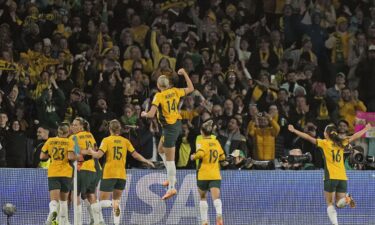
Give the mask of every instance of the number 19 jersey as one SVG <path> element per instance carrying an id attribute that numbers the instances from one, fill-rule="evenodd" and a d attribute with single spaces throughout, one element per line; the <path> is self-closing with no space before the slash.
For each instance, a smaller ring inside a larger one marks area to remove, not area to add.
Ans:
<path id="1" fill-rule="evenodd" d="M 196 152 L 195 159 L 199 159 L 200 161 L 198 165 L 197 180 L 221 180 L 220 167 L 220 161 L 225 160 L 225 155 L 223 150 L 218 140 L 208 137 L 210 138 L 203 138 L 197 141 L 196 146 Z"/>
<path id="2" fill-rule="evenodd" d="M 179 103 L 181 97 L 185 96 L 185 92 L 184 89 L 175 88 L 171 88 L 169 89 L 163 90 L 162 92 L 156 93 L 152 102 L 152 105 L 155 105 L 158 109 L 158 119 L 160 123 L 162 126 L 170 124 L 175 124 L 177 120 L 181 120 L 182 118 L 178 110 Z"/>
<path id="3" fill-rule="evenodd" d="M 70 164 L 68 158 L 68 152 L 73 152 L 74 144 L 72 140 L 68 138 L 54 137 L 50 137 L 43 146 L 41 151 L 50 156 L 51 160 L 48 170 L 48 177 L 67 177 L 71 178 L 73 174 L 73 168 Z"/>
<path id="4" fill-rule="evenodd" d="M 324 179 L 327 180 L 331 179 L 340 180 L 348 180 L 347 177 L 344 162 L 344 148 L 338 147 L 340 146 L 335 145 L 333 141 L 325 139 L 317 139 L 317 146 L 321 148 L 324 156 L 325 167 L 324 168 L 325 172 Z M 344 142 L 344 146 L 349 143 L 346 139 Z"/>
<path id="5" fill-rule="evenodd" d="M 103 179 L 126 179 L 126 173 L 125 166 L 126 162 L 127 152 L 133 153 L 135 150 L 133 146 L 128 139 L 124 138 L 125 137 L 115 135 L 111 135 L 111 136 L 104 138 L 101 143 L 99 150 L 105 153 L 106 159 L 103 171 Z"/>

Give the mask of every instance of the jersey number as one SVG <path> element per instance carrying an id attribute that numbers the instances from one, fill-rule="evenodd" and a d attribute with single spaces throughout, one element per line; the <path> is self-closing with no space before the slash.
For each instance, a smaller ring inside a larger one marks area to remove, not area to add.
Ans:
<path id="1" fill-rule="evenodd" d="M 65 156 L 64 155 L 64 148 L 58 148 L 54 147 L 52 150 L 52 154 L 53 160 L 64 160 Z"/>
<path id="2" fill-rule="evenodd" d="M 216 163 L 218 159 L 218 151 L 216 150 L 210 150 L 210 154 L 209 163 Z"/>
<path id="3" fill-rule="evenodd" d="M 168 107 L 168 112 L 175 111 L 176 111 L 177 107 L 176 105 L 176 101 L 174 98 L 171 105 L 170 101 L 167 101 Z"/>
<path id="4" fill-rule="evenodd" d="M 121 160 L 122 156 L 122 147 L 116 146 L 114 148 L 114 154 L 113 159 L 116 160 Z"/>
<path id="5" fill-rule="evenodd" d="M 331 149 L 332 154 L 332 158 L 333 162 L 340 162 L 341 160 L 340 150 L 337 151 L 336 156 L 333 149 L 332 151 Z"/>

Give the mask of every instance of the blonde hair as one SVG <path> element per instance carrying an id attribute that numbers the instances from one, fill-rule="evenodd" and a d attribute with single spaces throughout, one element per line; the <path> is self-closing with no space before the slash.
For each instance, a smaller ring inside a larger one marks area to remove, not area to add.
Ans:
<path id="1" fill-rule="evenodd" d="M 110 131 L 114 132 L 112 133 L 117 133 L 117 134 L 121 132 L 121 124 L 118 120 L 114 119 L 115 120 L 111 120 L 109 123 L 109 127 Z"/>
<path id="2" fill-rule="evenodd" d="M 170 84 L 169 78 L 165 75 L 162 75 L 158 78 L 157 83 L 159 88 L 169 88 Z"/>

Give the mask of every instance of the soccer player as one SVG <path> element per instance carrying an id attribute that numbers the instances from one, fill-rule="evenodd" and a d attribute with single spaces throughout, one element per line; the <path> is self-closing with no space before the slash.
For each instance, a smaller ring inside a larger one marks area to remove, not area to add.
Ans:
<path id="1" fill-rule="evenodd" d="M 335 201 L 337 208 L 345 208 L 348 204 L 351 208 L 355 208 L 355 203 L 352 197 L 347 192 L 347 178 L 344 163 L 344 149 L 346 145 L 358 139 L 363 135 L 372 127 L 368 123 L 365 128 L 349 137 L 342 140 L 338 135 L 336 125 L 329 125 L 325 128 L 324 135 L 325 139 L 316 139 L 307 134 L 297 130 L 291 125 L 288 126 L 289 131 L 304 139 L 305 139 L 321 148 L 325 163 L 324 190 L 324 194 L 327 205 L 327 213 L 330 220 L 333 225 L 338 225 L 337 213 L 334 204 Z"/>
<path id="2" fill-rule="evenodd" d="M 122 193 L 125 188 L 126 180 L 126 172 L 125 168 L 127 153 L 128 152 L 137 160 L 147 164 L 154 168 L 154 164 L 135 151 L 133 146 L 128 139 L 121 136 L 121 123 L 117 120 L 111 120 L 109 126 L 110 136 L 103 139 L 98 151 L 89 148 L 89 154 L 96 158 L 100 158 L 105 155 L 105 164 L 103 174 L 103 178 L 100 185 L 100 203 L 103 208 L 113 207 L 114 224 L 119 225 L 121 212 L 120 203 Z M 109 200 L 112 194 L 112 202 Z"/>
<path id="3" fill-rule="evenodd" d="M 187 84 L 187 88 L 172 88 L 169 80 L 167 76 L 163 75 L 160 76 L 157 81 L 157 86 L 160 92 L 156 94 L 152 102 L 152 106 L 148 112 L 142 112 L 140 116 L 147 118 L 153 118 L 157 111 L 158 119 L 162 127 L 162 136 L 159 143 L 158 151 L 163 161 L 167 171 L 168 181 L 164 182 L 163 185 L 168 186 L 168 190 L 162 199 L 165 200 L 177 194 L 177 190 L 175 189 L 176 177 L 175 154 L 175 149 L 176 141 L 182 130 L 181 117 L 178 107 L 179 107 L 180 98 L 194 91 L 194 87 L 187 73 L 184 69 L 179 69 L 178 74 L 184 77 Z"/>
<path id="4" fill-rule="evenodd" d="M 68 215 L 68 208 L 67 201 L 72 182 L 73 168 L 69 161 L 77 159 L 73 151 L 74 145 L 73 141 L 68 138 L 69 134 L 69 124 L 63 124 L 58 127 L 58 136 L 49 138 L 43 146 L 40 155 L 40 160 L 48 160 L 50 157 L 50 164 L 48 170 L 48 183 L 50 195 L 49 214 L 45 225 L 50 225 L 57 222 L 61 225 L 69 224 Z"/>
<path id="5" fill-rule="evenodd" d="M 96 142 L 93 136 L 89 131 L 89 125 L 87 121 L 80 117 L 76 117 L 73 121 L 71 125 L 71 129 L 73 133 L 71 136 L 71 139 L 77 138 L 78 145 L 80 150 L 80 154 L 78 158 L 79 162 L 78 169 L 77 185 L 78 207 L 77 215 L 78 219 L 78 225 L 82 225 L 82 207 L 80 199 L 81 195 L 87 199 L 89 203 L 88 209 L 90 216 L 90 224 L 102 224 L 101 212 L 100 205 L 97 201 L 96 194 L 96 188 L 99 181 L 95 162 L 93 158 L 87 154 L 89 148 L 95 148 Z"/>
<path id="6" fill-rule="evenodd" d="M 200 201 L 200 211 L 202 223 L 204 225 L 208 225 L 208 205 L 206 195 L 207 191 L 210 191 L 216 211 L 216 225 L 223 225 L 222 212 L 222 203 L 220 197 L 221 178 L 220 171 L 220 162 L 225 160 L 225 154 L 220 144 L 216 139 L 211 136 L 213 129 L 213 120 L 208 120 L 202 124 L 201 131 L 202 139 L 198 140 L 196 144 L 196 154 L 191 154 L 191 160 L 199 160 L 197 178 L 197 185 L 201 200 Z"/>

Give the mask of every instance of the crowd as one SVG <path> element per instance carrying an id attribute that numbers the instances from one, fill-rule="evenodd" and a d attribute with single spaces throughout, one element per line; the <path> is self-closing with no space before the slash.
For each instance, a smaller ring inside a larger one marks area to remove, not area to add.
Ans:
<path id="1" fill-rule="evenodd" d="M 0 167 L 37 167 L 42 165 L 38 160 L 40 149 L 47 138 L 54 135 L 60 122 L 70 122 L 79 115 L 90 122 L 90 129 L 98 143 L 108 134 L 108 121 L 117 118 L 122 124 L 122 133 L 145 158 L 157 158 L 156 145 L 160 136 L 160 126 L 156 120 L 140 118 L 141 111 L 149 109 L 154 95 L 157 91 L 156 80 L 161 75 L 167 75 L 176 87 L 185 87 L 185 81 L 175 73 L 181 67 L 188 72 L 196 91 L 184 98 L 179 108 L 182 116 L 183 130 L 177 142 L 176 166 L 180 168 L 192 168 L 196 165 L 189 160 L 195 149 L 195 144 L 203 121 L 212 118 L 216 124 L 215 135 L 221 144 L 227 156 L 250 158 L 260 161 L 271 161 L 296 151 L 299 155 L 310 151 L 314 168 L 323 168 L 322 155 L 316 146 L 295 136 L 286 129 L 289 123 L 315 137 L 322 137 L 325 126 L 331 123 L 337 124 L 342 137 L 353 134 L 356 112 L 375 111 L 375 2 L 367 0 L 226 0 L 156 0 L 96 0 L 70 1 L 0 0 Z M 139 166 L 134 161 L 129 166 Z"/>

